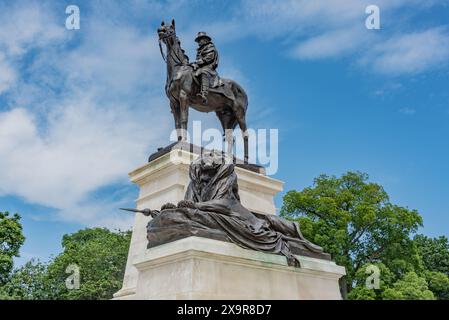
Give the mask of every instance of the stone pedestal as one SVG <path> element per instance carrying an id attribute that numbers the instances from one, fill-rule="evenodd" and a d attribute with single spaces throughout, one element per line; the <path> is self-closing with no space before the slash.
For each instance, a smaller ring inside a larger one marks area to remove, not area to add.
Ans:
<path id="1" fill-rule="evenodd" d="M 303 268 L 297 269 L 287 266 L 285 257 L 243 249 L 231 243 L 196 237 L 190 237 L 149 249 L 147 249 L 146 226 L 150 218 L 138 213 L 135 217 L 131 241 L 122 289 L 114 295 L 114 299 L 272 299 L 341 299 L 337 281 L 344 273 L 344 268 L 337 266 L 330 261 L 306 257 L 299 257 Z M 163 150 L 150 158 L 150 162 L 128 174 L 132 182 L 138 184 L 140 189 L 137 205 L 138 209 L 148 208 L 158 209 L 167 202 L 176 203 L 183 199 L 189 181 L 188 170 L 190 164 L 198 155 L 177 147 Z M 275 214 L 274 196 L 283 189 L 283 182 L 264 176 L 263 171 L 245 169 L 237 166 L 235 170 L 238 177 L 239 192 L 242 204 L 253 212 L 265 214 Z"/>
<path id="2" fill-rule="evenodd" d="M 338 266 L 333 262 L 320 259 L 298 256 L 302 267 L 298 268 L 288 266 L 285 257 L 278 255 L 265 253 L 244 249 L 232 243 L 197 237 L 190 237 L 159 246 L 147 251 L 141 258 L 134 262 L 139 274 L 136 293 L 134 298 L 139 299 L 290 299 L 341 299 L 338 280 L 345 272 L 343 267 Z"/>

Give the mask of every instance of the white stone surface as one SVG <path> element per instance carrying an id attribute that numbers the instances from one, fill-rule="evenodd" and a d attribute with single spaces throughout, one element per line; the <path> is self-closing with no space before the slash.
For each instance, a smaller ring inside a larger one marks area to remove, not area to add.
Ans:
<path id="1" fill-rule="evenodd" d="M 234 244 L 215 240 L 196 237 L 189 237 L 146 250 L 144 255 L 135 261 L 134 265 L 138 271 L 137 289 L 132 299 L 341 299 L 338 282 L 339 278 L 345 274 L 344 268 L 330 261 L 300 256 L 301 268 L 289 267 L 284 256 L 270 254 L 244 249 Z"/>
<path id="2" fill-rule="evenodd" d="M 154 160 L 135 170 L 129 174 L 131 181 L 139 186 L 140 190 L 137 201 L 137 209 L 145 208 L 158 209 L 164 204 L 168 202 L 176 203 L 183 199 L 189 181 L 188 170 L 190 163 L 198 156 L 180 149 L 176 149 Z M 236 173 L 238 177 L 239 191 L 242 204 L 251 211 L 266 214 L 275 214 L 276 210 L 274 202 L 274 196 L 283 189 L 283 182 L 251 171 L 236 167 Z M 134 299 L 138 280 L 138 271 L 134 265 L 134 261 L 141 259 L 145 253 L 147 244 L 146 233 L 146 226 L 150 218 L 146 217 L 141 214 L 136 214 L 128 257 L 122 289 L 113 296 L 118 299 Z"/>

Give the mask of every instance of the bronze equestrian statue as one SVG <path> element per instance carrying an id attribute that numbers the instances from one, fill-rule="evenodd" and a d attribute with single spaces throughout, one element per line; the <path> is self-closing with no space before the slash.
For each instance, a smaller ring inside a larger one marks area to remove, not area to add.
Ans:
<path id="1" fill-rule="evenodd" d="M 175 22 L 174 19 L 167 27 L 163 21 L 157 31 L 161 53 L 167 65 L 167 76 L 165 88 L 166 94 L 170 101 L 170 105 L 174 118 L 179 142 L 186 139 L 189 106 L 201 112 L 215 112 L 221 123 L 227 145 L 227 152 L 232 154 L 233 142 L 232 132 L 238 124 L 242 132 L 244 143 L 244 162 L 248 164 L 248 134 L 246 120 L 246 114 L 248 103 L 248 98 L 242 87 L 233 80 L 219 78 L 216 70 L 219 58 L 218 53 L 210 37 L 205 32 L 200 32 L 195 40 L 199 45 L 196 62 L 191 63 L 181 47 L 180 41 L 176 35 Z M 163 53 L 161 42 L 166 45 L 166 54 Z"/>
<path id="2" fill-rule="evenodd" d="M 195 236 L 231 242 L 248 249 L 286 256 L 288 265 L 299 267 L 298 255 L 330 260 L 330 255 L 324 252 L 322 248 L 305 239 L 300 230 L 299 224 L 274 215 L 268 215 L 251 212 L 241 204 L 237 176 L 235 172 L 234 158 L 230 156 L 232 149 L 232 131 L 238 123 L 244 135 L 245 163 L 248 159 L 248 136 L 245 118 L 248 100 L 244 91 L 235 81 L 219 78 L 216 70 L 219 60 L 218 53 L 210 37 L 204 32 L 199 33 L 195 40 L 198 44 L 196 61 L 190 63 L 181 46 L 175 31 L 175 20 L 167 27 L 163 22 L 158 30 L 159 42 L 162 55 L 167 64 L 167 79 L 165 88 L 174 117 L 179 140 L 185 140 L 189 106 L 203 112 L 215 111 L 223 127 L 228 145 L 228 153 L 216 151 L 201 150 L 200 156 L 190 164 L 189 171 L 190 181 L 183 200 L 176 204 L 166 203 L 159 210 L 145 209 L 122 209 L 134 212 L 139 212 L 152 217 L 147 226 L 148 249 L 154 247 L 191 236 Z M 162 42 L 166 47 L 166 54 L 163 53 Z"/>

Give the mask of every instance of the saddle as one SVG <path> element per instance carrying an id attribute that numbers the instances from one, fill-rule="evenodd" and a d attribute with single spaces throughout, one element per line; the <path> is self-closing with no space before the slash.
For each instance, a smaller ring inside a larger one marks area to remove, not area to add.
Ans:
<path id="1" fill-rule="evenodd" d="M 211 79 L 211 84 L 208 89 L 209 93 L 221 94 L 231 100 L 235 100 L 235 96 L 231 88 L 230 82 L 232 81 L 227 79 L 221 78 L 217 75 L 214 75 Z M 201 85 L 199 80 L 197 76 L 195 76 L 195 72 L 191 67 L 186 65 L 174 75 L 169 84 L 167 84 L 168 88 L 172 82 L 181 78 L 183 74 L 187 72 L 191 72 L 195 85 L 195 94 L 200 92 Z"/>
<path id="2" fill-rule="evenodd" d="M 208 89 L 209 93 L 214 93 L 223 95 L 228 98 L 234 101 L 235 97 L 235 96 L 229 84 L 229 80 L 227 79 L 222 79 L 217 75 L 216 75 L 211 78 L 210 83 L 211 83 Z M 201 84 L 198 78 L 199 77 L 193 76 L 194 81 L 198 88 L 198 92 L 196 92 L 197 94 L 200 90 Z"/>

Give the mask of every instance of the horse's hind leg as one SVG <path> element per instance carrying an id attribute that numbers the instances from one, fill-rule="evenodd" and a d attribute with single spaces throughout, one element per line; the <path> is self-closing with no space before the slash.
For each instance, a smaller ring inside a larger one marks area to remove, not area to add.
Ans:
<path id="1" fill-rule="evenodd" d="M 245 114 L 237 114 L 237 120 L 239 124 L 240 129 L 241 129 L 244 142 L 244 163 L 247 164 L 248 162 L 248 145 L 249 135 L 247 129 L 246 119 Z"/>
<path id="2" fill-rule="evenodd" d="M 228 110 L 217 112 L 216 113 L 221 123 L 224 133 L 224 139 L 226 143 L 226 152 L 230 155 L 232 155 L 233 151 L 233 147 L 234 143 L 233 138 L 233 130 L 236 124 L 236 120 L 234 114 L 233 114 L 231 109 L 228 109 Z"/>

